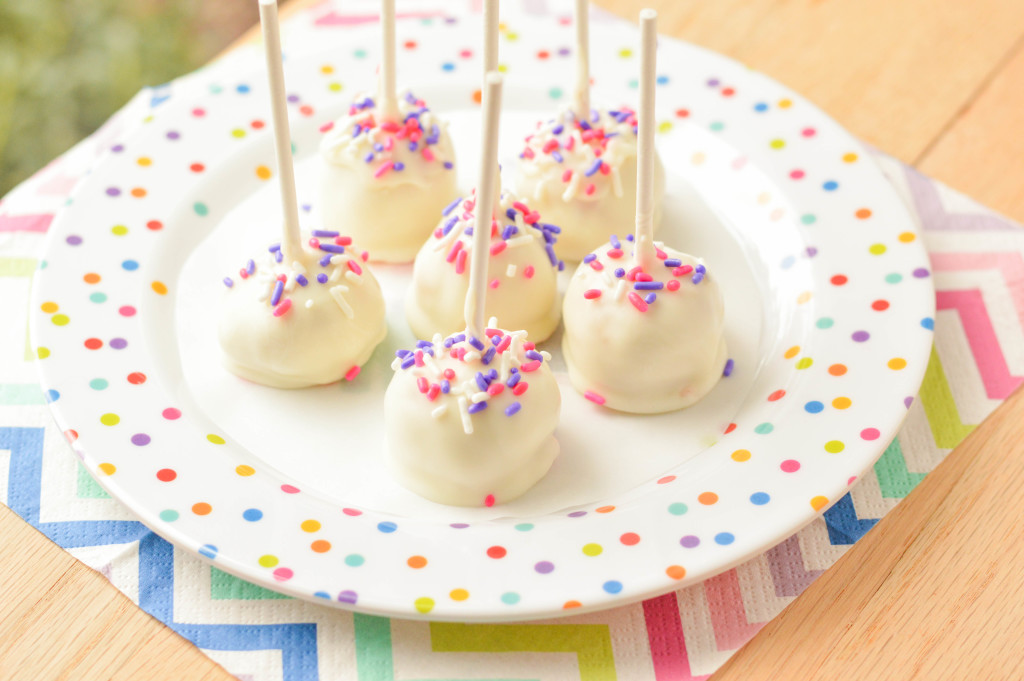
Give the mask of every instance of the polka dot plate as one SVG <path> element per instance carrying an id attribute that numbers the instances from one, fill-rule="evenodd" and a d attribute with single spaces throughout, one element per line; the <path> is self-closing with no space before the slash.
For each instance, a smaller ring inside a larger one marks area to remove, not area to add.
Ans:
<path id="1" fill-rule="evenodd" d="M 388 303 L 389 336 L 354 381 L 307 390 L 278 391 L 244 382 L 221 369 L 215 329 L 222 278 L 275 238 L 278 210 L 265 78 L 254 59 L 252 72 L 212 68 L 192 78 L 202 86 L 173 95 L 104 156 L 55 221 L 34 292 L 33 340 L 53 413 L 75 451 L 98 481 L 160 535 L 235 575 L 291 595 L 373 614 L 468 621 L 529 619 L 606 608 L 653 596 L 707 578 L 781 542 L 841 498 L 893 439 L 921 382 L 932 340 L 933 292 L 926 255 L 909 214 L 861 144 L 801 97 L 721 56 L 664 38 L 659 55 L 658 147 L 669 175 L 662 237 L 667 244 L 704 257 L 724 289 L 732 372 L 702 403 L 676 414 L 642 417 L 616 414 L 586 400 L 569 386 L 556 337 L 546 344 L 562 391 L 561 456 L 547 477 L 519 501 L 490 508 L 461 509 L 430 504 L 395 485 L 382 462 L 384 435 L 380 411 L 394 350 L 413 343 L 400 306 L 411 276 L 408 266 L 375 267 Z M 375 26 L 352 29 L 288 55 L 286 72 L 303 220 L 315 229 L 320 128 L 341 113 L 356 93 L 372 88 L 377 44 Z M 400 77 L 451 123 L 460 187 L 472 186 L 478 150 L 479 17 L 399 21 Z M 558 15 L 506 21 L 500 54 L 507 76 L 501 150 L 506 168 L 515 161 L 519 142 L 535 122 L 563 103 L 573 75 L 571 23 Z M 614 106 L 635 102 L 638 35 L 629 25 L 593 22 L 594 102 Z"/>

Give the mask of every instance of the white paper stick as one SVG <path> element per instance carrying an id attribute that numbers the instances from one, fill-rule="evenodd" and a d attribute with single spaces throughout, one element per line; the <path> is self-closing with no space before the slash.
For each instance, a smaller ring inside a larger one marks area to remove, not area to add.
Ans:
<path id="1" fill-rule="evenodd" d="M 378 108 L 382 113 L 383 117 L 388 120 L 396 120 L 399 114 L 398 110 L 396 77 L 395 0 L 381 0 L 381 29 L 382 47 L 379 77 Z"/>
<path id="2" fill-rule="evenodd" d="M 485 80 L 488 73 L 498 70 L 499 51 L 498 47 L 499 25 L 499 0 L 485 0 L 483 11 L 484 41 L 484 69 L 483 73 Z"/>
<path id="3" fill-rule="evenodd" d="M 488 269 L 491 222 L 494 214 L 498 175 L 497 149 L 503 76 L 496 72 L 486 74 L 482 95 L 483 119 L 481 146 L 482 150 L 479 181 L 477 187 L 475 213 L 476 218 L 473 233 L 469 284 L 464 311 L 468 334 L 484 341 L 484 324 Z"/>
<path id="4" fill-rule="evenodd" d="M 574 106 L 574 112 L 579 119 L 589 120 L 591 107 L 590 102 L 589 42 L 589 0 L 575 0 L 576 49 L 576 57 L 577 75 Z"/>
<path id="5" fill-rule="evenodd" d="M 286 102 L 278 12 L 276 0 L 259 0 L 259 7 L 271 97 L 272 118 L 278 179 L 282 202 L 283 230 L 281 246 L 285 260 L 299 259 L 302 253 L 296 192 L 289 123 Z"/>
<path id="6" fill-rule="evenodd" d="M 654 179 L 654 118 L 657 34 L 657 13 L 651 9 L 643 9 L 640 14 L 641 36 L 641 48 L 640 99 L 638 112 L 637 191 L 635 230 L 635 251 L 639 266 L 649 270 L 655 264 L 656 256 L 653 237 Z"/>

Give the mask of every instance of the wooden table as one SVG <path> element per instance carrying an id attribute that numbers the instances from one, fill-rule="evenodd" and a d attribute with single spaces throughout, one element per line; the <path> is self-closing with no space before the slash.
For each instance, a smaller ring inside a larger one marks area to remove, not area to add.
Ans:
<path id="1" fill-rule="evenodd" d="M 714 681 L 762 679 L 896 679 L 1024 678 L 1021 636 L 1024 630 L 1024 516 L 1018 508 L 1024 496 L 1024 395 L 1019 391 L 927 477 L 921 485 L 715 675 Z M 1006 214 L 1024 222 L 1024 4 L 1019 0 L 673 0 L 596 0 L 601 6 L 633 19 L 642 5 L 659 9 L 661 31 L 725 53 L 805 94 L 860 138 Z M 141 611 L 99 575 L 80 564 L 9 511 L 0 506 L 0 677 L 37 680 L 73 678 L 225 680 L 231 678 L 190 644 Z"/>

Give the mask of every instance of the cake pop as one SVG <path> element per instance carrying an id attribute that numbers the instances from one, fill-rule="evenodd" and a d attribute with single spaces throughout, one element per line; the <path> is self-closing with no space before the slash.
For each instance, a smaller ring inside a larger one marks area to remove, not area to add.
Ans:
<path id="1" fill-rule="evenodd" d="M 724 312 L 721 293 L 713 275 L 701 260 L 653 241 L 653 123 L 656 14 L 652 9 L 641 12 L 642 48 L 641 98 L 639 116 L 639 169 L 635 234 L 621 240 L 615 237 L 585 257 L 569 283 L 563 306 L 564 325 L 563 351 L 573 386 L 590 400 L 616 410 L 637 413 L 667 412 L 689 406 L 704 397 L 719 381 L 728 360 L 723 332 Z"/>
<path id="2" fill-rule="evenodd" d="M 326 132 L 319 147 L 323 168 L 320 189 L 320 211 L 324 228 L 349 234 L 371 252 L 376 262 L 410 262 L 432 230 L 434 218 L 457 194 L 453 144 L 448 133 L 448 125 L 429 109 L 424 101 L 407 91 L 397 96 L 395 82 L 395 0 L 383 0 L 381 17 L 383 50 L 377 99 L 365 93 L 356 96 L 345 115 L 322 129 Z"/>
<path id="3" fill-rule="evenodd" d="M 407 488 L 434 502 L 465 506 L 487 506 L 507 502 L 523 494 L 548 471 L 560 449 L 553 434 L 559 420 L 560 392 L 549 366 L 550 355 L 537 351 L 525 332 L 500 329 L 494 319 L 484 327 L 484 303 L 488 286 L 488 250 L 492 244 L 485 230 L 473 230 L 470 284 L 465 300 L 465 331 L 443 339 L 439 332 L 429 341 L 419 341 L 414 349 L 397 351 L 393 366 L 397 370 L 384 396 L 388 459 L 395 478 Z M 495 72 L 486 79 L 483 95 L 484 117 L 483 158 L 475 215 L 493 215 L 497 190 L 496 145 L 501 86 L 501 76 Z"/>
<path id="4" fill-rule="evenodd" d="M 224 278 L 226 288 L 217 330 L 226 368 L 243 378 L 272 387 L 297 388 L 354 378 L 386 334 L 385 309 L 380 287 L 366 264 L 367 254 L 354 246 L 351 239 L 334 231 L 315 231 L 304 244 L 300 234 L 282 66 L 276 0 L 259 0 L 270 84 L 275 147 L 284 216 L 283 239 L 256 259 L 248 259 L 236 278 Z"/>
<path id="5" fill-rule="evenodd" d="M 575 0 L 577 79 L 574 102 L 558 111 L 552 119 L 538 123 L 536 130 L 527 136 L 517 164 L 514 184 L 516 192 L 549 220 L 563 228 L 555 251 L 565 260 L 576 262 L 634 218 L 636 207 L 637 142 L 635 112 L 627 106 L 614 109 L 590 108 L 588 0 Z M 655 154 L 653 177 L 654 205 L 653 224 L 656 229 L 661 221 L 661 206 L 665 182 L 662 164 Z"/>

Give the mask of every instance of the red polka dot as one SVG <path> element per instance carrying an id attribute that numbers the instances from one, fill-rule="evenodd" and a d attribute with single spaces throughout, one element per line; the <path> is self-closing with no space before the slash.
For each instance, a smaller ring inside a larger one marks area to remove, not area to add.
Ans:
<path id="1" fill-rule="evenodd" d="M 69 442 L 73 442 L 78 439 L 78 432 L 72 429 L 69 429 L 64 432 L 65 437 Z"/>
<path id="2" fill-rule="evenodd" d="M 176 408 L 170 407 L 163 410 L 162 415 L 165 419 L 170 420 L 175 420 L 181 417 L 181 411 Z"/>
<path id="3" fill-rule="evenodd" d="M 879 311 L 883 311 L 888 309 L 890 305 L 888 301 L 881 299 L 872 302 L 872 309 Z"/>
<path id="4" fill-rule="evenodd" d="M 620 535 L 620 542 L 625 545 L 630 546 L 636 545 L 640 541 L 640 537 L 636 533 L 628 532 Z"/>
<path id="5" fill-rule="evenodd" d="M 96 350 L 102 347 L 103 343 L 100 339 L 96 338 L 88 338 L 84 343 L 85 347 L 91 350 Z"/>
<path id="6" fill-rule="evenodd" d="M 838 274 L 833 276 L 830 280 L 833 285 L 837 286 L 841 286 L 847 283 L 849 279 L 844 275 Z"/>
<path id="7" fill-rule="evenodd" d="M 281 485 L 281 490 L 286 493 L 291 494 L 295 494 L 300 492 L 300 489 L 291 485 L 287 484 Z"/>
<path id="8" fill-rule="evenodd" d="M 690 114 L 689 110 L 684 108 L 676 109 L 675 115 L 680 118 L 687 118 Z"/>
<path id="9" fill-rule="evenodd" d="M 172 469 L 166 468 L 160 470 L 156 473 L 156 477 L 163 482 L 169 482 L 175 480 L 177 476 L 177 472 Z"/>
<path id="10" fill-rule="evenodd" d="M 343 514 L 354 517 L 362 515 L 362 511 L 357 509 L 349 508 L 343 508 Z"/>
<path id="11" fill-rule="evenodd" d="M 129 317 L 136 315 L 136 309 L 132 306 L 126 306 L 119 307 L 119 312 L 122 316 Z"/>
<path id="12" fill-rule="evenodd" d="M 403 43 L 403 46 L 407 49 L 415 49 L 417 46 L 417 42 L 414 40 L 408 40 Z"/>
<path id="13" fill-rule="evenodd" d="M 163 223 L 158 220 L 149 220 L 146 225 L 149 230 L 153 231 L 157 231 L 163 228 Z"/>
<path id="14" fill-rule="evenodd" d="M 205 168 L 204 164 L 200 163 L 192 163 L 190 166 L 190 170 L 195 173 L 204 172 Z"/>
<path id="15" fill-rule="evenodd" d="M 780 469 L 784 472 L 788 473 L 792 473 L 798 471 L 801 466 L 799 462 L 795 460 L 790 459 L 783 461 L 780 465 Z"/>
<path id="16" fill-rule="evenodd" d="M 721 92 L 722 96 L 729 97 L 733 96 L 735 93 L 735 89 L 731 87 L 723 88 Z"/>
<path id="17" fill-rule="evenodd" d="M 673 475 L 668 475 L 670 476 L 665 476 L 661 478 L 657 481 L 657 484 L 666 484 L 672 482 L 677 478 Z"/>
<path id="18" fill-rule="evenodd" d="M 258 119 L 251 121 L 250 126 L 254 129 L 262 129 L 266 124 L 261 120 Z"/>
<path id="19" fill-rule="evenodd" d="M 777 401 L 786 395 L 786 391 L 781 389 L 775 391 L 768 396 L 768 401 Z"/>
<path id="20" fill-rule="evenodd" d="M 472 50 L 468 49 L 464 49 L 459 52 L 459 56 L 463 58 L 471 58 L 473 54 Z"/>
<path id="21" fill-rule="evenodd" d="M 880 431 L 875 428 L 867 428 L 862 430 L 860 434 L 862 439 L 869 441 L 877 440 L 880 436 Z"/>
<path id="22" fill-rule="evenodd" d="M 547 59 L 550 57 L 550 53 L 546 50 L 541 50 L 537 52 L 537 58 L 543 60 Z"/>
<path id="23" fill-rule="evenodd" d="M 299 111 L 302 115 L 309 116 L 313 115 L 314 111 L 313 107 L 305 104 L 299 107 Z"/>
<path id="24" fill-rule="evenodd" d="M 500 546 L 492 546 L 487 549 L 487 554 L 490 558 L 495 559 L 501 559 L 507 555 L 507 551 L 504 547 Z"/>
<path id="25" fill-rule="evenodd" d="M 147 378 L 145 374 L 140 372 L 131 372 L 127 377 L 128 382 L 134 385 L 140 385 L 146 382 Z"/>
<path id="26" fill-rule="evenodd" d="M 735 430 L 738 424 L 734 423 L 729 423 L 728 425 L 723 432 L 724 434 L 728 434 Z"/>

